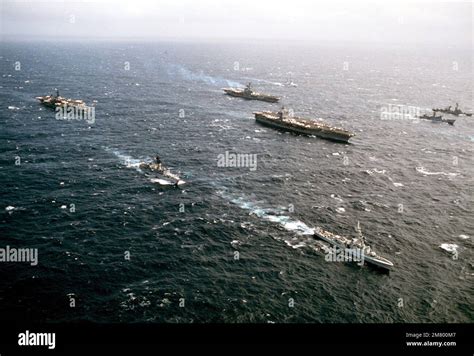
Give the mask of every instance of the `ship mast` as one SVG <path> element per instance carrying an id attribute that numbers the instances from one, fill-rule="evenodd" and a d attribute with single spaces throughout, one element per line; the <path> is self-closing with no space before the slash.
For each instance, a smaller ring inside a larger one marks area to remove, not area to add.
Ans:
<path id="1" fill-rule="evenodd" d="M 356 229 L 357 235 L 358 233 L 358 238 L 363 244 L 364 246 L 365 244 L 365 238 L 361 231 L 360 222 L 361 221 L 358 221 Z"/>

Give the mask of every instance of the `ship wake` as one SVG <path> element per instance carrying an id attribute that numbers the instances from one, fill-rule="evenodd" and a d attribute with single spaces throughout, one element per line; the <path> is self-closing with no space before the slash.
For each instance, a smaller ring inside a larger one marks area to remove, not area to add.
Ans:
<path id="1" fill-rule="evenodd" d="M 171 76 L 178 76 L 182 79 L 188 81 L 201 82 L 205 83 L 209 85 L 219 86 L 244 87 L 244 85 L 236 81 L 230 80 L 220 77 L 211 76 L 206 74 L 202 71 L 197 73 L 190 70 L 180 65 L 173 65 L 168 72 Z"/>
<path id="2" fill-rule="evenodd" d="M 117 150 L 113 150 L 106 148 L 106 151 L 113 153 L 119 160 L 121 164 L 128 168 L 131 168 L 136 170 L 141 173 L 143 173 L 143 172 L 140 168 L 140 164 L 144 162 L 143 161 L 132 157 Z"/>
<path id="3" fill-rule="evenodd" d="M 249 211 L 249 215 L 255 216 L 265 221 L 274 223 L 288 231 L 294 233 L 294 235 L 285 235 L 284 237 L 272 235 L 274 239 L 283 241 L 289 246 L 295 249 L 299 248 L 308 247 L 316 251 L 326 248 L 324 244 L 313 237 L 314 229 L 309 227 L 308 225 L 301 221 L 288 216 L 288 209 L 283 207 L 275 208 L 268 208 L 262 207 L 263 202 L 259 201 L 251 201 L 245 197 L 239 197 L 233 196 L 224 191 L 218 191 L 218 195 L 219 195 L 244 210 Z"/>

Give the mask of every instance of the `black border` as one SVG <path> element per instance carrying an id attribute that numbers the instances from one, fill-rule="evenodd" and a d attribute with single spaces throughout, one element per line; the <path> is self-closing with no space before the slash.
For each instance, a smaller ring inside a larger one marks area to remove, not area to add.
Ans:
<path id="1" fill-rule="evenodd" d="M 459 354 L 474 355 L 474 324 L 104 324 L 86 323 L 64 324 L 55 323 L 43 324 L 24 324 L 14 323 L 10 325 L 2 323 L 0 338 L 0 355 L 22 353 L 43 354 L 84 352 L 121 350 L 119 351 L 131 350 L 137 351 L 155 345 L 191 346 L 249 344 L 253 345 L 262 344 L 277 346 L 282 345 L 314 345 L 350 354 L 363 350 L 363 354 L 376 354 L 380 355 L 391 354 L 438 354 L 455 355 Z M 56 336 L 56 348 L 50 351 L 44 346 L 18 346 L 18 334 L 27 330 L 34 332 L 54 332 Z M 456 341 L 456 346 L 434 347 L 406 346 L 407 341 L 427 341 Z M 453 333 L 457 335 L 452 338 L 408 338 L 405 333 Z"/>

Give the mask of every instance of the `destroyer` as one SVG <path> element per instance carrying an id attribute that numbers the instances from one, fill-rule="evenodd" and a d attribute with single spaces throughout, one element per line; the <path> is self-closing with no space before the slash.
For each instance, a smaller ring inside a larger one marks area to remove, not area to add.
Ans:
<path id="1" fill-rule="evenodd" d="M 420 119 L 429 120 L 433 122 L 440 122 L 438 123 L 444 122 L 449 124 L 450 125 L 454 125 L 455 119 L 444 119 L 442 115 L 436 116 L 436 112 L 434 110 L 432 114 L 433 115 L 429 115 L 425 114 L 417 117 Z"/>
<path id="2" fill-rule="evenodd" d="M 357 226 L 358 237 L 350 239 L 324 230 L 318 226 L 314 230 L 314 237 L 322 240 L 343 251 L 363 251 L 360 253 L 354 252 L 354 260 L 356 260 L 362 255 L 362 260 L 369 264 L 389 271 L 393 266 L 392 262 L 376 253 L 365 243 L 365 239 L 361 232 L 360 226 L 359 222 Z"/>
<path id="3" fill-rule="evenodd" d="M 356 134 L 338 127 L 332 127 L 327 124 L 297 117 L 288 114 L 288 111 L 283 107 L 279 112 L 254 112 L 256 121 L 264 125 L 283 130 L 299 134 L 308 135 L 312 135 L 335 141 L 347 143 L 349 139 Z"/>
<path id="4" fill-rule="evenodd" d="M 251 83 L 248 83 L 246 87 L 243 89 L 227 88 L 223 89 L 226 94 L 231 96 L 243 98 L 249 100 L 257 100 L 274 103 L 279 101 L 279 98 L 275 96 L 254 92 L 251 87 Z"/>
<path id="5" fill-rule="evenodd" d="M 445 108 L 434 108 L 433 111 L 435 112 L 439 112 L 449 114 L 456 116 L 464 115 L 465 116 L 472 116 L 472 113 L 466 113 L 459 109 L 459 106 L 457 102 L 456 105 L 454 109 L 452 109 L 452 106 L 449 106 Z"/>

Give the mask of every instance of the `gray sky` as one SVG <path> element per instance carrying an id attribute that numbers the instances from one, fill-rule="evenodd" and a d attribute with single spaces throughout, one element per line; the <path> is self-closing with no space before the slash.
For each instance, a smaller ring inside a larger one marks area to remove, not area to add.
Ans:
<path id="1" fill-rule="evenodd" d="M 139 0 L 33 1 L 21 1 L 1 0 L 1 35 L 5 40 L 12 37 L 33 38 L 44 36 L 51 38 L 134 38 L 157 39 L 175 38 L 184 39 L 283 39 L 298 40 L 410 43 L 433 43 L 472 46 L 472 1 L 371 1 L 268 0 Z"/>

